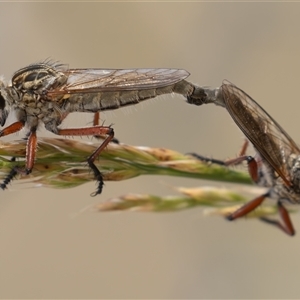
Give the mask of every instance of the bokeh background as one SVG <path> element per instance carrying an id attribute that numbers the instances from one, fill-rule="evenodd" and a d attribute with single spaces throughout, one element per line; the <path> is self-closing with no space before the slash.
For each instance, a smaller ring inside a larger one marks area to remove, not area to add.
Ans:
<path id="1" fill-rule="evenodd" d="M 229 298 L 298 298 L 300 294 L 299 277 L 300 218 L 298 213 L 291 215 L 298 234 L 291 239 L 279 231 L 258 221 L 245 219 L 230 223 L 218 217 L 204 217 L 202 208 L 173 213 L 141 213 L 135 212 L 99 213 L 84 209 L 116 196 L 129 193 L 175 194 L 172 186 L 194 187 L 212 185 L 231 186 L 204 181 L 157 176 L 145 176 L 121 182 L 106 182 L 102 195 L 95 198 L 88 196 L 95 188 L 95 182 L 69 190 L 59 190 L 43 188 L 26 188 L 15 181 L 6 192 L 1 192 L 0 213 L 0 298 Z M 0 71 L 8 80 L 17 69 L 49 57 L 75 68 L 183 68 L 191 73 L 189 80 L 200 85 L 219 86 L 225 78 L 236 84 L 260 103 L 295 139 L 299 142 L 300 22 L 300 3 L 49 3 L 0 3 Z M 199 107 L 189 105 L 179 96 L 166 96 L 140 104 L 100 115 L 107 124 L 113 123 L 117 137 L 124 143 L 135 145 L 167 147 L 184 153 L 192 151 L 217 158 L 227 158 L 236 156 L 243 141 L 243 136 L 224 109 L 210 105 Z M 65 121 L 65 127 L 88 125 L 92 117 L 85 114 L 74 114 Z M 53 136 L 41 127 L 39 136 Z M 20 139 L 20 134 L 10 138 Z"/>

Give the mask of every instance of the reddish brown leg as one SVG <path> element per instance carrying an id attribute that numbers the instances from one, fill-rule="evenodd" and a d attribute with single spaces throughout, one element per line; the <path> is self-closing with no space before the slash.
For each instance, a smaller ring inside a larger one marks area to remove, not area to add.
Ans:
<path id="1" fill-rule="evenodd" d="M 61 135 L 74 136 L 81 136 L 86 135 L 90 136 L 94 135 L 104 135 L 108 136 L 106 138 L 95 151 L 91 154 L 87 160 L 88 163 L 90 167 L 93 171 L 96 179 L 99 182 L 97 190 L 93 193 L 90 195 L 95 196 L 101 193 L 102 192 L 103 184 L 103 178 L 101 173 L 98 169 L 94 163 L 95 160 L 98 156 L 113 138 L 114 136 L 114 132 L 112 128 L 108 126 L 101 126 L 97 125 L 99 126 L 81 128 L 59 129 L 57 134 Z"/>
<path id="2" fill-rule="evenodd" d="M 27 174 L 31 173 L 32 170 L 34 165 L 37 145 L 36 127 L 29 132 L 26 148 L 26 156 L 25 173 Z M 24 173 L 24 167 L 18 166 L 14 166 L 16 167 L 13 167 L 9 174 L 8 174 L 0 185 L 1 189 L 5 189 L 8 183 L 19 173 Z"/>
<path id="3" fill-rule="evenodd" d="M 248 139 L 245 139 L 244 143 L 240 151 L 239 156 L 244 156 L 246 154 L 248 146 L 249 146 L 249 142 Z"/>
<path id="4" fill-rule="evenodd" d="M 95 112 L 94 114 L 93 121 L 93 126 L 99 126 L 100 114 L 99 112 Z M 105 139 L 105 136 L 101 135 L 94 135 L 95 138 L 100 139 Z"/>
<path id="5" fill-rule="evenodd" d="M 288 213 L 284 206 L 283 206 L 279 200 L 278 207 L 279 213 L 284 224 L 283 226 L 279 221 L 269 219 L 265 217 L 260 218 L 261 220 L 277 227 L 282 230 L 289 235 L 293 236 L 295 233 L 293 226 Z M 248 170 L 251 177 L 253 181 L 257 182 L 259 178 L 258 177 L 258 168 L 257 163 L 254 158 L 245 155 L 248 144 L 248 140 L 244 144 L 240 153 L 242 156 L 232 160 L 226 162 L 227 165 L 236 164 L 240 164 L 243 160 L 247 160 L 248 164 Z M 254 199 L 243 206 L 233 213 L 226 217 L 229 220 L 234 220 L 241 217 L 246 215 L 253 210 L 259 206 L 268 195 L 269 194 L 264 194 Z"/>
<path id="6" fill-rule="evenodd" d="M 5 128 L 1 131 L 0 132 L 0 136 L 5 136 L 19 131 L 24 127 L 24 123 L 20 122 L 16 122 L 12 124 Z"/>
<path id="7" fill-rule="evenodd" d="M 244 216 L 251 212 L 252 211 L 259 206 L 268 195 L 269 194 L 265 194 L 258 197 L 247 203 L 231 214 L 226 217 L 227 219 L 231 221 Z"/>
<path id="8" fill-rule="evenodd" d="M 5 136 L 19 131 L 24 127 L 24 123 L 19 121 L 12 124 L 0 131 L 0 136 Z M 14 167 L 10 172 L 4 179 L 2 183 L 0 184 L 0 188 L 4 190 L 9 182 L 16 176 L 19 171 L 20 168 L 18 167 Z"/>
<path id="9" fill-rule="evenodd" d="M 280 215 L 283 222 L 283 226 L 280 222 L 276 220 L 272 220 L 265 217 L 262 217 L 259 219 L 267 223 L 275 226 L 280 229 L 287 234 L 291 236 L 295 235 L 295 231 L 290 218 L 288 212 L 285 207 L 284 207 L 280 201 L 278 201 L 278 210 Z M 269 194 L 264 194 L 254 199 L 243 206 L 228 216 L 227 215 L 227 219 L 231 221 L 244 216 L 259 206 L 268 195 Z"/>
<path id="10" fill-rule="evenodd" d="M 36 152 L 37 146 L 37 142 L 36 129 L 32 129 L 28 137 L 26 148 L 26 163 L 25 170 L 26 174 L 32 173 L 31 172 L 32 170 L 34 165 Z"/>
<path id="11" fill-rule="evenodd" d="M 248 170 L 251 177 L 253 181 L 257 182 L 259 178 L 258 177 L 258 166 L 256 161 L 253 157 L 245 155 L 249 143 L 246 139 L 239 154 L 239 157 L 225 161 L 221 161 L 207 158 L 200 156 L 196 154 L 191 154 L 195 157 L 199 159 L 204 161 L 216 163 L 222 165 L 227 165 L 227 166 L 240 164 L 246 160 L 248 164 Z M 283 222 L 283 226 L 279 221 L 269 219 L 265 217 L 260 217 L 261 220 L 267 223 L 275 226 L 283 231 L 287 234 L 291 236 L 295 235 L 295 231 L 288 212 L 279 200 L 278 202 L 278 210 L 280 215 Z M 258 207 L 263 202 L 266 197 L 268 197 L 268 193 L 260 196 L 247 203 L 237 210 L 225 218 L 231 221 L 246 215 Z"/>
<path id="12" fill-rule="evenodd" d="M 283 221 L 286 230 L 284 230 L 286 233 L 292 236 L 295 235 L 295 231 L 292 223 L 288 212 L 285 207 L 284 207 L 280 201 L 278 201 L 278 207 L 279 213 Z"/>
<path id="13" fill-rule="evenodd" d="M 93 124 L 94 126 L 98 126 L 99 124 L 100 114 L 101 113 L 98 112 L 94 113 Z"/>
<path id="14" fill-rule="evenodd" d="M 99 124 L 100 116 L 100 112 L 96 112 L 95 114 L 94 112 L 93 122 L 93 126 L 98 126 Z M 95 135 L 94 137 L 98 139 L 105 139 L 105 136 L 101 135 Z M 118 139 L 114 138 L 110 141 L 117 144 L 119 144 L 119 143 Z"/>
<path id="15" fill-rule="evenodd" d="M 294 229 L 287 210 L 285 208 L 279 200 L 278 202 L 278 210 L 284 225 L 283 225 L 278 221 L 269 219 L 265 217 L 261 217 L 260 219 L 265 222 L 272 225 L 276 226 L 287 234 L 292 236 L 296 233 Z M 253 210 L 259 206 L 268 195 L 268 193 L 258 197 L 247 203 L 236 211 L 229 215 L 227 219 L 231 221 L 246 215 Z M 258 177 L 258 168 L 257 163 L 253 157 L 249 156 L 244 156 L 246 155 L 224 162 L 228 165 L 240 164 L 243 160 L 247 160 L 248 164 L 248 170 L 251 177 L 253 181 L 257 182 L 259 178 Z M 243 149 L 240 153 L 244 153 Z"/>
<path id="16" fill-rule="evenodd" d="M 280 215 L 283 222 L 283 226 L 279 221 L 275 220 L 272 220 L 265 217 L 262 217 L 259 219 L 269 224 L 273 225 L 277 227 L 287 234 L 291 236 L 293 236 L 295 235 L 295 231 L 288 212 L 285 207 L 284 207 L 280 201 L 279 200 L 277 204 L 278 206 L 278 210 Z"/>
<path id="17" fill-rule="evenodd" d="M 37 144 L 36 128 L 32 128 L 28 136 L 27 144 L 26 149 L 26 165 L 25 170 L 28 175 L 32 170 L 34 163 Z M 15 122 L 2 130 L 0 133 L 0 136 L 3 136 L 11 134 L 21 130 L 23 128 L 24 124 L 21 122 Z"/>
<path id="18" fill-rule="evenodd" d="M 227 165 L 225 166 L 236 165 L 240 164 L 244 161 L 247 160 L 248 162 L 252 160 L 252 157 L 250 156 L 246 156 L 245 154 L 250 141 L 246 140 L 245 140 L 238 157 L 233 159 L 227 160 L 226 161 L 210 158 L 202 156 L 196 153 L 189 153 L 189 154 L 198 159 L 202 161 L 213 163 L 220 165 Z"/>
<path id="19" fill-rule="evenodd" d="M 229 166 L 233 165 L 237 165 L 242 163 L 242 162 L 246 160 L 248 165 L 248 171 L 253 181 L 256 182 L 259 180 L 258 173 L 258 166 L 256 161 L 252 156 L 248 156 L 244 155 L 230 160 L 225 161 L 225 165 Z"/>

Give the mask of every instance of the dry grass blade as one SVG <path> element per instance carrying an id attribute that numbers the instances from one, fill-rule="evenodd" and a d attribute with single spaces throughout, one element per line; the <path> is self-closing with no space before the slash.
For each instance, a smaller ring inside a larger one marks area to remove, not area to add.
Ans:
<path id="1" fill-rule="evenodd" d="M 218 216 L 225 217 L 232 213 L 251 199 L 241 195 L 241 193 L 226 189 L 213 187 L 203 187 L 201 188 L 175 188 L 182 194 L 178 196 L 162 196 L 142 194 L 130 194 L 110 199 L 100 204 L 96 208 L 97 210 L 102 212 L 115 211 L 133 211 L 156 212 L 173 212 L 183 210 L 200 206 L 205 207 L 204 214 L 211 216 L 215 215 Z M 248 214 L 246 218 L 257 218 L 266 217 L 278 214 L 278 208 L 275 202 L 273 204 L 263 205 Z M 289 212 L 295 212 L 296 210 L 289 209 Z"/>
<path id="2" fill-rule="evenodd" d="M 104 176 L 104 180 L 119 181 L 146 174 L 177 176 L 247 184 L 252 183 L 247 173 L 234 170 L 218 165 L 202 162 L 188 155 L 181 154 L 175 151 L 162 148 L 136 147 L 123 144 L 115 144 L 111 143 L 96 162 Z M 18 175 L 19 182 L 29 178 L 33 184 L 41 184 L 48 187 L 59 188 L 68 188 L 77 186 L 95 180 L 85 160 L 95 149 L 99 143 L 86 142 L 64 139 L 40 138 L 35 166 L 31 175 Z M 239 193 L 223 189 L 206 187 L 194 189 L 176 188 L 183 195 L 162 197 L 151 195 L 138 195 L 132 194 L 108 200 L 97 207 L 101 211 L 124 210 L 161 211 L 175 211 L 200 206 L 210 207 L 209 214 L 225 215 L 248 200 Z M 0 159 L 1 169 L 0 178 L 4 178 L 14 165 L 22 165 L 25 155 L 25 147 L 26 141 L 22 140 L 0 144 Z M 264 206 L 248 216 L 257 217 L 274 214 L 276 210 L 274 206 Z M 15 157 L 17 161 L 12 161 L 10 157 Z"/>
<path id="3" fill-rule="evenodd" d="M 105 180 L 115 181 L 128 179 L 134 177 L 144 174 L 178 176 L 223 181 L 241 183 L 250 183 L 251 181 L 249 177 L 246 173 L 233 170 L 220 166 L 201 162 L 187 155 L 181 154 L 172 150 L 161 148 L 136 147 L 122 144 L 117 144 L 111 143 L 101 154 L 96 164 L 103 174 Z M 44 138 L 40 138 L 38 147 L 36 163 L 32 173 L 29 175 L 20 175 L 18 179 L 26 179 L 30 178 L 33 182 L 42 184 L 49 187 L 60 188 L 74 187 L 84 183 L 92 181 L 93 177 L 85 160 L 95 149 L 98 144 L 86 142 L 64 139 Z M 4 178 L 14 165 L 22 164 L 25 156 L 25 147 L 26 141 L 22 140 L 21 141 L 2 143 L 0 145 L 0 156 L 1 170 L 0 177 Z M 11 161 L 10 157 L 15 157 L 17 161 Z"/>

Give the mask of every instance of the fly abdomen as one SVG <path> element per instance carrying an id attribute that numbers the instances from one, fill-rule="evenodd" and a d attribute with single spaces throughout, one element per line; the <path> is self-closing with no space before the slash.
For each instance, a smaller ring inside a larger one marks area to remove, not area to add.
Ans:
<path id="1" fill-rule="evenodd" d="M 138 102 L 156 97 L 160 95 L 174 93 L 174 84 L 169 86 L 153 89 L 145 89 L 129 91 L 115 91 L 92 93 L 85 93 L 71 94 L 66 96 L 61 102 L 63 103 L 59 106 L 64 110 L 70 112 L 94 112 L 106 110 L 116 109 L 120 107 L 140 103 Z"/>
<path id="2" fill-rule="evenodd" d="M 217 105 L 224 106 L 224 102 L 218 88 L 203 87 L 199 87 L 185 80 L 182 80 L 174 85 L 174 93 L 177 93 L 183 95 L 187 100 L 188 104 L 193 104 L 199 106 L 203 104 L 213 103 Z"/>
<path id="3" fill-rule="evenodd" d="M 112 91 L 83 93 L 69 94 L 64 96 L 60 106 L 64 110 L 70 112 L 94 112 L 106 110 L 116 109 L 120 107 L 135 104 L 148 99 L 154 98 L 160 95 L 175 93 L 184 96 L 188 101 L 190 103 L 198 105 L 216 101 L 218 90 L 214 89 L 198 87 L 184 80 L 183 80 L 171 85 L 150 89 L 144 89 L 128 91 L 124 90 L 120 91 Z"/>

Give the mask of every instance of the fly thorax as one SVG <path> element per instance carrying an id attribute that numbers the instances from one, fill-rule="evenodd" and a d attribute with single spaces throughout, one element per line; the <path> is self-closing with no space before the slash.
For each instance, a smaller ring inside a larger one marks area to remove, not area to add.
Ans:
<path id="1" fill-rule="evenodd" d="M 274 172 L 270 165 L 265 161 L 262 158 L 259 153 L 258 151 L 255 156 L 255 158 L 257 165 L 257 179 L 256 184 L 263 187 L 269 187 L 273 186 L 274 182 Z"/>
<path id="2" fill-rule="evenodd" d="M 286 186 L 286 185 L 280 177 L 277 178 L 276 183 L 269 191 L 269 197 L 273 199 L 279 199 L 282 201 L 284 200 L 289 202 L 291 203 L 298 202 L 295 199 L 299 198 L 299 195 L 298 195 L 290 188 Z"/>
<path id="3" fill-rule="evenodd" d="M 300 194 L 300 157 L 299 155 L 291 154 L 288 159 L 287 164 L 287 166 L 290 171 L 289 170 L 290 175 L 290 179 L 293 185 L 293 191 L 294 189 L 295 193 Z"/>
<path id="4" fill-rule="evenodd" d="M 266 167 L 264 166 L 260 168 L 259 167 L 257 181 L 254 182 L 259 186 L 264 187 L 271 187 L 273 184 L 273 178 L 272 174 L 268 168 L 264 168 Z"/>
<path id="5" fill-rule="evenodd" d="M 67 76 L 63 73 L 58 71 L 54 68 L 49 65 L 45 64 L 35 64 L 37 65 L 32 65 L 22 69 L 16 72 L 12 78 L 12 86 L 19 91 L 23 92 L 32 93 L 42 95 L 46 93 L 51 89 L 55 89 L 64 84 L 67 80 Z"/>
<path id="6" fill-rule="evenodd" d="M 46 112 L 53 107 L 50 106 L 52 105 L 47 97 L 47 93 L 64 85 L 67 80 L 67 76 L 58 70 L 57 66 L 45 63 L 41 63 L 28 66 L 16 72 L 12 78 L 11 85 L 7 87 L 10 101 L 10 106 L 14 109 L 20 109 L 26 111 L 26 114 L 42 119 L 46 115 L 51 113 Z"/>

